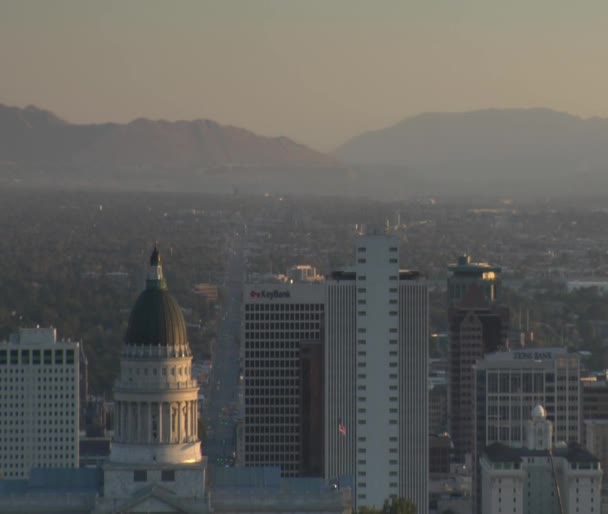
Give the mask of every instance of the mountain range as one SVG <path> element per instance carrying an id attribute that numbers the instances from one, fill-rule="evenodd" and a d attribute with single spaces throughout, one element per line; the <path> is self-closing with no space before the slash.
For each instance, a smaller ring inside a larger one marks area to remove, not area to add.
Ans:
<path id="1" fill-rule="evenodd" d="M 325 166 L 333 164 L 333 159 L 284 137 L 263 137 L 241 128 L 223 125 L 209 120 L 181 121 L 155 121 L 141 118 L 126 124 L 111 123 L 97 124 L 72 124 L 45 110 L 32 106 L 21 109 L 0 104 L 0 163 L 11 163 L 15 165 L 64 166 L 92 167 L 105 169 L 206 167 L 211 166 L 279 166 L 288 165 Z"/>
<path id="2" fill-rule="evenodd" d="M 350 140 L 338 148 L 333 154 L 341 161 L 357 165 L 403 167 L 430 178 L 449 179 L 519 180 L 523 179 L 542 180 L 591 174 L 608 171 L 608 120 L 599 118 L 586 119 L 547 109 L 510 109 L 506 110 L 485 110 L 460 113 L 427 113 L 406 119 L 396 125 L 380 130 L 365 133 Z"/>
<path id="3" fill-rule="evenodd" d="M 236 189 L 253 193 L 267 192 L 336 195 L 364 195 L 382 199 L 400 199 L 411 196 L 489 194 L 494 196 L 600 194 L 608 190 L 608 119 L 579 117 L 546 109 L 485 110 L 460 113 L 424 113 L 387 128 L 362 134 L 348 141 L 330 154 L 323 154 L 284 137 L 264 137 L 243 129 L 205 120 L 167 122 L 139 119 L 126 124 L 72 124 L 47 111 L 34 107 L 21 108 L 0 105 L 0 184 L 32 184 L 51 187 L 76 187 L 116 189 L 226 192 Z"/>

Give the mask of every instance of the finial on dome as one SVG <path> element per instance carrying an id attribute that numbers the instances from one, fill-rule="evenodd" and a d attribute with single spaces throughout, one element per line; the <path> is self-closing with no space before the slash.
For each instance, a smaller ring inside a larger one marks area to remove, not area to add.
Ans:
<path id="1" fill-rule="evenodd" d="M 155 242 L 154 248 L 150 258 L 150 265 L 153 266 L 157 266 L 161 265 L 161 259 L 160 254 L 158 250 L 158 242 Z"/>
<path id="2" fill-rule="evenodd" d="M 150 259 L 150 268 L 148 273 L 147 282 L 148 287 L 166 287 L 163 276 L 162 265 L 162 259 L 159 252 L 157 243 L 155 243 Z"/>

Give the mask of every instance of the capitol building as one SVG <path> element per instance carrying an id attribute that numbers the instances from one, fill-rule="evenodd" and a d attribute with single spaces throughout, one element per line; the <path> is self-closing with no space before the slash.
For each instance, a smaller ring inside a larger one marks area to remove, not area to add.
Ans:
<path id="1" fill-rule="evenodd" d="M 168 289 L 163 273 L 161 257 L 156 247 L 151 255 L 145 290 L 139 295 L 131 312 L 121 355 L 119 375 L 114 386 L 115 413 L 114 431 L 109 460 L 100 468 L 33 468 L 27 478 L 0 481 L 0 512 L 5 514 L 92 513 L 199 513 L 218 512 L 233 513 L 298 512 L 334 514 L 351 512 L 351 492 L 349 488 L 339 489 L 319 478 L 281 478 L 280 470 L 271 468 L 209 468 L 198 435 L 198 385 L 192 376 L 192 356 L 182 311 Z"/>

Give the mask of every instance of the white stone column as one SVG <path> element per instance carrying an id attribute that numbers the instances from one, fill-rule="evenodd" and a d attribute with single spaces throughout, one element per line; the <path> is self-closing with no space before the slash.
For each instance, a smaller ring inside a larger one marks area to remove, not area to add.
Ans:
<path id="1" fill-rule="evenodd" d="M 171 435 L 170 442 L 176 442 L 177 440 L 178 429 L 177 425 L 178 419 L 178 410 L 177 401 L 170 404 L 171 419 L 170 424 L 170 431 Z"/>
<path id="2" fill-rule="evenodd" d="M 127 402 L 126 406 L 127 408 L 127 441 L 130 442 L 133 440 L 133 434 L 132 436 L 133 426 L 133 415 L 132 402 Z"/>
<path id="3" fill-rule="evenodd" d="M 199 423 L 198 410 L 198 401 L 194 399 L 194 414 L 195 432 L 197 440 L 199 439 L 199 434 L 198 429 L 199 431 L 199 426 L 198 421 Z"/>
<path id="4" fill-rule="evenodd" d="M 136 436 L 135 441 L 139 443 L 144 443 L 143 431 L 142 408 L 142 402 L 137 402 L 136 406 L 137 410 Z"/>
<path id="5" fill-rule="evenodd" d="M 122 402 L 123 423 L 122 425 L 123 429 L 122 434 L 122 440 L 125 441 L 129 438 L 129 402 Z"/>
<path id="6" fill-rule="evenodd" d="M 163 403 L 159 401 L 158 406 L 158 416 L 157 425 L 158 441 L 161 442 L 163 441 L 163 429 L 162 431 L 163 422 L 162 407 Z"/>
<path id="7" fill-rule="evenodd" d="M 146 402 L 146 424 L 147 428 L 146 439 L 148 443 L 152 442 L 153 441 L 152 434 L 152 413 L 153 415 L 152 406 L 152 402 Z"/>
<path id="8" fill-rule="evenodd" d="M 177 434 L 178 442 L 182 443 L 182 438 L 183 432 L 182 427 L 183 423 L 182 416 L 182 402 L 177 402 L 177 429 L 178 427 Z"/>
<path id="9" fill-rule="evenodd" d="M 194 441 L 198 440 L 198 426 L 196 412 L 196 401 L 192 401 L 192 419 L 193 433 Z"/>
<path id="10" fill-rule="evenodd" d="M 119 441 L 120 437 L 120 402 L 116 402 L 115 406 L 114 415 L 114 439 Z"/>
<path id="11" fill-rule="evenodd" d="M 193 402 L 189 401 L 185 404 L 187 404 L 188 420 L 188 425 L 187 429 L 188 431 L 188 435 L 190 436 L 189 440 L 192 441 L 192 438 L 194 434 L 193 430 L 192 419 L 193 412 L 192 411 L 192 403 Z"/>

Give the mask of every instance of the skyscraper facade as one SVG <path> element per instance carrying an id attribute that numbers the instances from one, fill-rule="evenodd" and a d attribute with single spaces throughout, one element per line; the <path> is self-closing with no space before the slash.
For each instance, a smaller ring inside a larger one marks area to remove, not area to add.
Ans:
<path id="1" fill-rule="evenodd" d="M 500 442 L 515 447 L 524 445 L 525 425 L 529 412 L 536 403 L 544 405 L 547 417 L 553 424 L 554 445 L 560 442 L 581 442 L 581 408 L 580 360 L 577 354 L 568 353 L 565 348 L 541 348 L 489 354 L 475 366 L 475 438 L 476 445 L 479 450 L 494 442 Z"/>
<path id="2" fill-rule="evenodd" d="M 78 439 L 79 433 L 79 342 L 57 341 L 56 328 L 24 328 L 5 342 L 0 342 L 0 432 L 0 479 L 28 479 L 32 467 L 47 468 L 78 467 L 79 459 Z"/>
<path id="3" fill-rule="evenodd" d="M 346 475 L 352 476 L 356 493 L 356 506 L 381 506 L 386 499 L 395 496 L 408 498 L 416 504 L 418 513 L 426 514 L 428 501 L 428 294 L 427 285 L 416 272 L 399 270 L 399 239 L 384 235 L 366 235 L 357 238 L 355 247 L 356 263 L 351 269 L 334 272 L 326 285 L 325 361 L 325 476 L 331 480 Z"/>
<path id="4" fill-rule="evenodd" d="M 323 413 L 318 379 L 323 378 L 318 367 L 323 366 L 320 346 L 323 336 L 324 302 L 324 283 L 304 283 L 276 283 L 249 285 L 244 288 L 244 318 L 241 351 L 245 421 L 241 433 L 240 449 L 244 453 L 238 458 L 245 466 L 280 466 L 284 477 L 322 474 L 322 445 L 321 436 L 315 427 L 322 422 Z"/>
<path id="5" fill-rule="evenodd" d="M 526 445 L 527 422 L 530 412 L 535 405 L 542 404 L 545 416 L 552 424 L 553 445 L 563 442 L 581 442 L 581 420 L 582 410 L 580 402 L 581 389 L 580 380 L 580 360 L 577 354 L 568 353 L 565 348 L 542 348 L 488 354 L 474 366 L 474 400 L 475 422 L 473 457 L 473 491 L 475 512 L 483 514 L 481 496 L 480 464 L 478 460 L 485 448 L 494 443 L 498 443 L 517 448 Z"/>
<path id="6" fill-rule="evenodd" d="M 454 455 L 457 462 L 464 462 L 467 454 L 471 454 L 473 447 L 473 365 L 487 353 L 496 351 L 506 346 L 509 316 L 508 310 L 499 304 L 500 279 L 499 281 L 500 268 L 486 263 L 473 263 L 469 257 L 460 257 L 457 263 L 448 267 L 448 315 L 449 337 L 448 398 L 448 410 L 449 430 L 454 446 Z"/>

